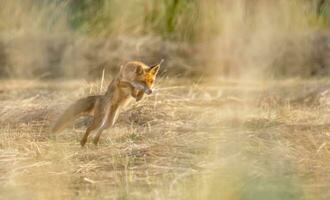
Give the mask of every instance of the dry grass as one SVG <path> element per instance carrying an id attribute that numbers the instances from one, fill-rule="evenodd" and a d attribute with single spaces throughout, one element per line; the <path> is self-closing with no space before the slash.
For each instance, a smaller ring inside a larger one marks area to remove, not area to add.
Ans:
<path id="1" fill-rule="evenodd" d="M 86 148 L 80 148 L 79 142 L 89 118 L 78 120 L 74 129 L 66 129 L 63 133 L 56 135 L 48 132 L 49 126 L 68 104 L 80 97 L 99 92 L 99 82 L 88 83 L 77 81 L 59 83 L 53 82 L 23 81 L 2 81 L 0 89 L 0 124 L 0 199 L 196 199 L 283 199 L 328 199 L 330 152 L 328 141 L 330 130 L 326 87 L 329 81 L 314 81 L 292 80 L 280 82 L 259 82 L 219 80 L 211 84 L 201 83 L 197 84 L 181 80 L 160 80 L 156 93 L 122 113 L 116 126 L 102 135 L 100 146 L 96 147 L 89 143 Z"/>

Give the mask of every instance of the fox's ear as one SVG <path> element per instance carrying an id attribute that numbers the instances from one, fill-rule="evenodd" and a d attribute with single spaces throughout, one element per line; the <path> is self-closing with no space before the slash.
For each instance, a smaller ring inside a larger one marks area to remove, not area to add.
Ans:
<path id="1" fill-rule="evenodd" d="M 157 64 L 150 67 L 150 72 L 154 75 L 156 75 L 158 73 L 160 66 L 164 61 L 164 60 L 163 58 L 160 62 L 160 63 Z"/>
<path id="2" fill-rule="evenodd" d="M 158 65 L 151 66 L 149 70 L 150 73 L 154 75 L 158 75 L 157 74 L 160 68 L 160 64 L 156 64 Z"/>

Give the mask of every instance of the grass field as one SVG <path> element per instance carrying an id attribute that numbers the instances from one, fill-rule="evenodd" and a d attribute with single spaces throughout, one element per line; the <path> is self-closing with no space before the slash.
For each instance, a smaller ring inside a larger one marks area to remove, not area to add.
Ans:
<path id="1" fill-rule="evenodd" d="M 0 199 L 29 199 L 33 200 L 54 199 L 161 199 L 281 200 L 330 200 L 330 145 L 328 141 L 330 136 L 330 81 L 327 77 L 330 73 L 330 0 L 210 0 L 206 1 L 188 0 L 126 0 L 125 4 L 118 0 L 0 0 Z M 50 132 L 51 125 L 69 105 L 79 98 L 104 92 L 110 80 L 108 76 L 116 74 L 120 66 L 131 60 L 140 60 L 149 65 L 156 63 L 165 58 L 165 66 L 161 68 L 155 92 L 141 101 L 131 105 L 123 111 L 114 127 L 104 132 L 98 146 L 94 146 L 89 140 L 85 148 L 81 148 L 79 142 L 91 118 L 87 117 L 77 119 L 75 125 L 58 134 Z M 96 81 L 105 73 L 105 84 Z"/>
<path id="2" fill-rule="evenodd" d="M 69 128 L 57 135 L 49 133 L 49 127 L 63 110 L 77 98 L 100 92 L 100 82 L 70 81 L 59 82 L 27 81 L 0 81 L 0 199 L 234 199 L 329 199 L 330 174 L 329 170 L 330 158 L 329 139 L 330 135 L 329 114 L 329 80 L 307 80 L 295 79 L 280 81 L 214 80 L 211 84 L 204 81 L 173 80 L 164 78 L 157 83 L 156 92 L 139 103 L 129 106 L 120 116 L 114 128 L 107 130 L 102 136 L 99 146 L 95 147 L 90 141 L 85 148 L 80 148 L 79 141 L 90 118 L 79 119 L 73 129 Z"/>

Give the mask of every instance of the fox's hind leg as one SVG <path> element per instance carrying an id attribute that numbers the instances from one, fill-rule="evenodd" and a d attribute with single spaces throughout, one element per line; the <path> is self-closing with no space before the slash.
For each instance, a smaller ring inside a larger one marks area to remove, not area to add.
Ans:
<path id="1" fill-rule="evenodd" d="M 104 130 L 108 128 L 113 126 L 118 116 L 118 107 L 116 106 L 112 106 L 109 114 L 104 117 L 101 125 L 97 130 L 96 134 L 93 141 L 94 144 L 97 145 L 101 135 L 103 131 Z"/>
<path id="2" fill-rule="evenodd" d="M 103 115 L 102 114 L 99 110 L 95 110 L 94 116 L 92 121 L 91 123 L 86 130 L 86 131 L 80 143 L 82 147 L 84 146 L 87 141 L 89 135 L 92 131 L 97 129 L 97 128 L 101 126 L 102 118 Z"/>
<path id="3" fill-rule="evenodd" d="M 80 143 L 83 148 L 86 143 L 88 138 L 88 137 L 91 132 L 97 128 L 96 123 L 92 123 L 86 130 L 86 131 Z"/>

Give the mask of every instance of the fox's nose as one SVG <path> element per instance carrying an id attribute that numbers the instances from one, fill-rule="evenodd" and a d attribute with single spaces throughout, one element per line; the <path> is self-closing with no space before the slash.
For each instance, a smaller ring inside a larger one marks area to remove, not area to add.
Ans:
<path id="1" fill-rule="evenodd" d="M 149 95 L 152 94 L 152 90 L 148 88 L 146 90 L 145 88 L 145 93 Z"/>

